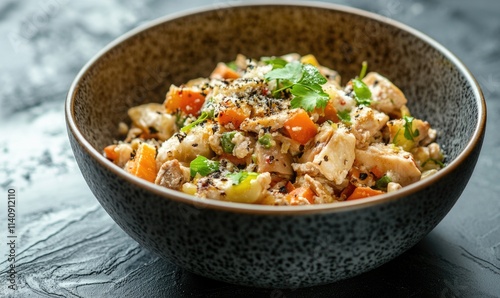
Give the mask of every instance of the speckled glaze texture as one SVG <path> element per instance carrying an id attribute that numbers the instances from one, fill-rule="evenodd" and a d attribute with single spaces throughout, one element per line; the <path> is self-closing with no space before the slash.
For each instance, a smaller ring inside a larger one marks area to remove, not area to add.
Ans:
<path id="1" fill-rule="evenodd" d="M 384 22 L 334 6 L 307 7 L 296 5 L 235 6 L 223 9 L 202 11 L 159 21 L 120 40 L 108 48 L 80 74 L 68 96 L 67 111 L 69 137 L 76 159 L 89 186 L 103 207 L 122 229 L 143 246 L 192 272 L 231 283 L 261 287 L 292 288 L 328 283 L 356 275 L 376 267 L 394 258 L 415 244 L 437 225 L 455 203 L 468 181 L 477 160 L 483 136 L 485 112 L 479 90 L 474 81 L 443 52 L 430 43 L 388 21 Z M 127 108 L 149 101 L 162 102 L 170 84 L 179 84 L 195 77 L 207 76 L 218 61 L 231 61 L 239 52 L 253 58 L 290 53 L 313 53 L 322 64 L 338 70 L 346 79 L 356 76 L 363 60 L 367 60 L 371 69 L 388 77 L 405 92 L 414 115 L 429 121 L 439 132 L 439 142 L 445 149 L 450 167 L 430 183 L 414 186 L 399 195 L 385 197 L 378 202 L 346 208 L 327 206 L 323 209 L 279 212 L 280 207 L 273 211 L 251 210 L 240 211 L 236 203 L 223 206 L 197 201 L 169 190 L 146 185 L 120 170 L 100 156 L 103 147 L 115 140 L 118 122 L 127 120 Z"/>

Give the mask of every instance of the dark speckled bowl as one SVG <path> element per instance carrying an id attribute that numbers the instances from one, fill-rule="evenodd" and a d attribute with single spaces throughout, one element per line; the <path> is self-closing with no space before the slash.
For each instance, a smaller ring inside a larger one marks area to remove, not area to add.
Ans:
<path id="1" fill-rule="evenodd" d="M 67 96 L 66 113 L 69 136 L 76 159 L 89 186 L 103 207 L 121 228 L 144 247 L 194 273 L 231 283 L 263 287 L 288 288 L 317 285 L 344 279 L 372 269 L 396 257 L 419 241 L 440 222 L 460 196 L 472 173 L 479 154 L 485 130 L 486 108 L 479 86 L 464 65 L 447 50 L 423 34 L 389 19 L 359 10 L 333 5 L 294 2 L 290 4 L 224 6 L 218 9 L 201 9 L 159 19 L 122 36 L 107 47 L 89 62 L 77 76 Z M 432 177 L 409 186 L 397 192 L 363 200 L 316 206 L 258 206 L 209 200 L 201 202 L 193 197 L 154 185 L 134 177 L 107 161 L 101 154 L 103 147 L 114 141 L 119 121 L 127 121 L 127 108 L 150 101 L 162 102 L 170 83 L 179 84 L 192 78 L 209 75 L 218 61 L 231 61 L 239 52 L 254 58 L 291 53 L 314 54 L 320 62 L 339 71 L 345 79 L 356 76 L 363 60 L 369 61 L 369 67 L 388 77 L 406 93 L 413 114 L 430 122 L 439 131 L 439 140 L 447 154 L 447 167 Z"/>

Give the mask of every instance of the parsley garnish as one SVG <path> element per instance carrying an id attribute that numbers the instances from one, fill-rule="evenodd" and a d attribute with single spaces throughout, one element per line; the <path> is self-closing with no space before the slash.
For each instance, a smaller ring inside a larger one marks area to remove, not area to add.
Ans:
<path id="1" fill-rule="evenodd" d="M 408 140 L 412 141 L 415 138 L 419 136 L 419 131 L 418 129 L 412 130 L 412 126 L 414 118 L 414 117 L 407 116 L 403 116 L 403 118 L 405 122 L 404 126 L 405 128 L 404 133 L 404 137 Z"/>
<path id="2" fill-rule="evenodd" d="M 205 111 L 201 113 L 201 114 L 196 120 L 185 126 L 180 129 L 182 133 L 183 132 L 186 133 L 188 132 L 195 126 L 202 123 L 208 119 L 212 119 L 214 115 L 214 111 L 210 111 L 206 112 Z"/>
<path id="3" fill-rule="evenodd" d="M 365 77 L 367 69 L 367 62 L 363 60 L 362 64 L 362 68 L 361 70 L 358 78 L 352 80 L 352 84 L 355 95 L 355 99 L 358 105 L 370 106 L 371 102 L 371 97 L 372 95 L 369 87 L 361 80 Z"/>
<path id="4" fill-rule="evenodd" d="M 317 108 L 324 108 L 329 100 L 329 96 L 323 90 L 321 86 L 327 82 L 326 78 L 322 76 L 318 69 L 312 65 L 308 64 L 303 64 L 298 61 L 287 63 L 283 66 L 283 60 L 273 59 L 265 63 L 273 64 L 273 70 L 267 73 L 265 77 L 267 81 L 276 80 L 278 87 L 272 92 L 275 96 L 281 92 L 288 89 L 293 96 L 294 96 L 291 102 L 291 108 L 302 108 L 309 112 Z"/>
<path id="5" fill-rule="evenodd" d="M 345 111 L 339 111 L 338 110 L 337 115 L 341 121 L 347 124 L 351 124 L 351 120 L 350 113 L 348 110 L 343 110 Z"/>
<path id="6" fill-rule="evenodd" d="M 359 79 L 353 79 L 352 82 L 353 89 L 355 94 L 355 99 L 358 105 L 370 106 L 371 102 L 371 92 L 369 88 L 364 82 Z"/>
<path id="7" fill-rule="evenodd" d="M 190 164 L 190 173 L 191 177 L 195 177 L 198 172 L 201 176 L 206 176 L 211 173 L 216 171 L 219 170 L 219 162 L 215 161 L 213 161 L 201 155 L 198 155 Z"/>

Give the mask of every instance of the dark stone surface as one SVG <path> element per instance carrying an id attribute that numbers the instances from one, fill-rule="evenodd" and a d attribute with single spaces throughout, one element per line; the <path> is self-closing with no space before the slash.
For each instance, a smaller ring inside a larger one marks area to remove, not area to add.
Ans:
<path id="1" fill-rule="evenodd" d="M 16 254 L 17 292 L 8 289 L 8 245 L 2 244 L 0 260 L 0 296 L 37 297 L 297 297 L 500 297 L 500 183 L 500 164 L 495 159 L 500 151 L 500 139 L 496 128 L 500 126 L 500 3 L 496 0 L 458 1 L 353 0 L 331 1 L 372 11 L 400 21 L 428 34 L 456 54 L 469 68 L 481 85 L 488 104 L 488 120 L 486 138 L 475 172 L 460 199 L 443 221 L 425 238 L 414 247 L 396 259 L 374 270 L 354 278 L 328 285 L 302 289 L 281 290 L 244 288 L 196 276 L 154 256 L 131 239 L 112 221 L 90 192 L 77 167 L 67 139 L 64 121 L 63 104 L 69 86 L 81 67 L 106 44 L 137 25 L 163 15 L 202 5 L 227 7 L 233 2 L 195 1 L 89 1 L 76 3 L 65 0 L 42 1 L 4 1 L 0 3 L 0 187 L 3 197 L 0 201 L 0 243 L 8 243 L 7 190 L 15 186 L 17 193 L 16 220 Z"/>

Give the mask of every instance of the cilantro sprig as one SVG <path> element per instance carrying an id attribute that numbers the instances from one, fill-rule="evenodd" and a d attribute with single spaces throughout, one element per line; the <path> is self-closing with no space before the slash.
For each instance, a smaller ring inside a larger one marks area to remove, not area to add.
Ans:
<path id="1" fill-rule="evenodd" d="M 408 140 L 412 141 L 417 137 L 419 136 L 419 130 L 417 129 L 413 130 L 413 125 L 414 117 L 408 116 L 403 116 L 403 118 L 405 122 L 404 127 L 405 127 L 404 132 L 404 137 Z"/>
<path id="2" fill-rule="evenodd" d="M 276 96 L 283 91 L 289 90 L 293 97 L 291 101 L 291 108 L 302 108 L 309 112 L 317 108 L 325 108 L 327 103 L 329 100 L 329 96 L 323 90 L 321 86 L 327 82 L 326 78 L 323 76 L 315 66 L 308 64 L 303 64 L 298 61 L 294 61 L 287 63 L 284 59 L 275 59 L 267 60 L 266 63 L 273 65 L 273 70 L 267 73 L 265 77 L 267 81 L 277 80 L 277 89 L 273 91 L 273 95 Z"/>
<path id="3" fill-rule="evenodd" d="M 362 80 L 366 74 L 367 68 L 367 62 L 363 60 L 362 67 L 362 68 L 358 77 L 352 80 L 352 84 L 354 92 L 354 98 L 356 101 L 357 105 L 359 105 L 370 106 L 371 102 L 371 96 L 372 96 L 371 92 L 369 88 Z"/>

